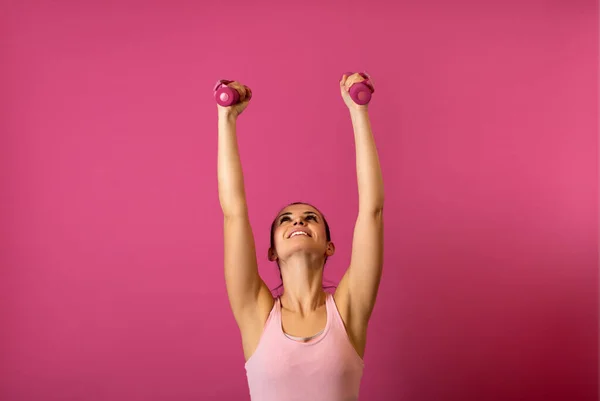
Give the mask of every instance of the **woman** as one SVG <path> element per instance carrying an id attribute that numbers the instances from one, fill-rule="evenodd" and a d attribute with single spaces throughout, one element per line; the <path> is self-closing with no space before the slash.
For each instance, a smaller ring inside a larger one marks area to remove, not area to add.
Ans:
<path id="1" fill-rule="evenodd" d="M 283 283 L 283 294 L 275 298 L 259 275 L 253 235 L 249 220 L 242 171 L 236 137 L 236 120 L 249 103 L 252 93 L 249 88 L 237 82 L 229 84 L 240 92 L 242 102 L 229 107 L 218 106 L 218 181 L 220 202 L 224 216 L 224 264 L 226 285 L 230 304 L 241 334 L 250 394 L 253 401 L 285 401 L 289 400 L 316 401 L 357 400 L 362 375 L 368 322 L 374 306 L 381 276 L 383 259 L 383 213 L 384 195 L 381 171 L 368 113 L 368 105 L 357 105 L 350 96 L 349 87 L 365 79 L 359 74 L 341 77 L 340 86 L 341 95 L 348 108 L 354 131 L 359 199 L 359 210 L 354 231 L 351 262 L 333 295 L 326 293 L 322 288 L 323 271 L 326 259 L 336 252 L 323 214 L 313 206 L 302 203 L 291 204 L 279 212 L 272 226 L 269 260 L 278 262 Z"/>

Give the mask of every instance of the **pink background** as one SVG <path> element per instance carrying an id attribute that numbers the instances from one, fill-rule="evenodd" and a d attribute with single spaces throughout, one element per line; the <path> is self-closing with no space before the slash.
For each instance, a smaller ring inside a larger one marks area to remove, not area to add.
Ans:
<path id="1" fill-rule="evenodd" d="M 339 95 L 338 79 L 345 70 L 367 69 L 377 84 L 370 111 L 386 186 L 386 239 L 384 276 L 370 328 L 361 400 L 541 400 L 588 401 L 597 400 L 598 356 L 598 7 L 595 1 L 457 2 L 381 1 L 312 2 L 135 2 L 3 1 L 0 16 L 1 75 L 0 158 L 0 398 L 4 401 L 41 400 L 245 400 L 248 396 L 240 338 L 227 302 L 222 266 L 222 218 L 216 191 L 217 115 L 211 89 L 218 78 L 238 79 L 253 89 L 254 99 L 237 124 L 261 273 L 272 288 L 279 284 L 276 266 L 266 261 L 270 220 L 286 203 L 300 200 L 314 203 L 327 215 L 338 252 L 326 265 L 327 280 L 337 282 L 348 263 L 357 201 L 353 135 L 349 115 Z"/>

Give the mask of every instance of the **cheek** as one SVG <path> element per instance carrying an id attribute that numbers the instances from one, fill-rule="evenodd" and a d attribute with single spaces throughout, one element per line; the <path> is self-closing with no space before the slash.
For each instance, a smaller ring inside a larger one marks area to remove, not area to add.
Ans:
<path id="1" fill-rule="evenodd" d="M 274 232 L 274 241 L 275 245 L 277 245 L 281 242 L 283 233 L 284 235 L 284 230 L 281 228 L 276 228 Z"/>
<path id="2" fill-rule="evenodd" d="M 327 237 L 325 228 L 322 226 L 320 226 L 317 231 L 318 233 L 318 235 L 321 240 L 326 243 L 327 241 Z"/>

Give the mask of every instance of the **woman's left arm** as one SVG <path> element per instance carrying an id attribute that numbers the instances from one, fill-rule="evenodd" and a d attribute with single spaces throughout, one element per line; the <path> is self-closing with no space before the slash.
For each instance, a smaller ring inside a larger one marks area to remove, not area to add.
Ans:
<path id="1" fill-rule="evenodd" d="M 367 105 L 362 106 L 354 104 L 348 93 L 349 86 L 344 78 L 341 83 L 342 95 L 349 109 L 354 133 L 356 153 L 356 165 L 359 199 L 359 211 L 355 226 L 352 245 L 352 252 L 350 265 L 340 283 L 339 288 L 346 292 L 348 306 L 353 317 L 365 323 L 369 320 L 375 303 L 382 273 L 383 257 L 383 226 L 384 186 L 378 154 L 372 131 Z M 360 82 L 361 78 L 352 76 L 354 82 Z"/>

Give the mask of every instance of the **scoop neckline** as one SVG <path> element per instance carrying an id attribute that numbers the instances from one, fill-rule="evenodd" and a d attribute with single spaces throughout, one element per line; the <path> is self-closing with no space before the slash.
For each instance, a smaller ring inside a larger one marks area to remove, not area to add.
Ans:
<path id="1" fill-rule="evenodd" d="M 278 313 L 279 327 L 280 336 L 287 341 L 293 342 L 302 346 L 308 346 L 316 344 L 322 341 L 325 337 L 330 329 L 331 323 L 330 299 L 329 299 L 332 295 L 326 292 L 326 299 L 325 303 L 326 311 L 326 324 L 324 328 L 318 336 L 306 342 L 302 341 L 298 341 L 291 338 L 287 337 L 283 329 L 282 316 L 282 312 L 281 297 L 278 297 L 277 302 Z"/>

